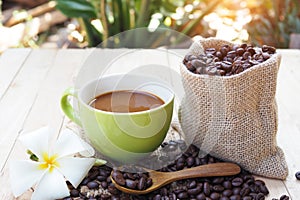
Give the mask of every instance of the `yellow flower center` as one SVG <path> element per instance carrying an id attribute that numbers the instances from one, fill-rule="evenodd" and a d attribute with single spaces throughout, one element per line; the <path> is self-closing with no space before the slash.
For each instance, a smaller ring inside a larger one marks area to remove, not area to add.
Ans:
<path id="1" fill-rule="evenodd" d="M 59 155 L 53 154 L 55 155 L 50 156 L 46 153 L 43 153 L 42 157 L 43 156 L 44 163 L 43 161 L 40 165 L 39 163 L 39 169 L 49 169 L 49 173 L 50 171 L 51 173 L 54 168 L 55 167 L 59 167 L 59 163 L 56 160 L 58 156 Z"/>

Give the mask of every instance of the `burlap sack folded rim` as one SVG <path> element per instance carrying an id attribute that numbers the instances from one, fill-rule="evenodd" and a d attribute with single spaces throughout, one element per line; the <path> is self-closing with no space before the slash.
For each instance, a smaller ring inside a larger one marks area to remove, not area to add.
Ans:
<path id="1" fill-rule="evenodd" d="M 187 69 L 183 63 L 180 63 L 180 70 L 183 78 L 189 76 L 189 77 L 198 78 L 205 80 L 209 79 L 215 81 L 224 82 L 222 81 L 228 82 L 236 80 L 241 79 L 248 76 L 248 74 L 255 73 L 255 71 L 263 69 L 268 69 L 269 66 L 276 66 L 276 76 L 272 78 L 277 82 L 277 75 L 281 60 L 281 54 L 277 52 L 272 55 L 269 59 L 259 64 L 255 65 L 248 69 L 238 74 L 233 75 L 229 76 L 215 76 L 204 74 L 195 74 Z M 282 162 L 276 164 L 280 172 L 278 173 L 271 174 L 261 169 L 257 169 L 249 168 L 245 163 L 240 165 L 245 169 L 255 174 L 271 178 L 286 179 L 288 174 L 288 170 L 283 151 L 277 146 L 277 138 L 275 137 L 275 142 L 271 145 L 273 150 L 266 156 L 272 157 L 273 162 Z M 190 48 L 189 54 L 198 55 L 201 53 L 203 54 L 205 49 L 211 47 L 218 48 L 225 44 L 232 46 L 234 43 L 219 39 L 215 38 L 207 38 L 196 42 L 194 42 Z M 239 164 L 236 160 L 228 158 L 221 157 L 214 153 L 211 154 L 224 160 L 235 162 Z M 259 162 L 262 164 L 268 164 L 268 161 L 264 162 L 264 159 Z M 272 166 L 269 168 L 276 170 L 276 167 Z M 274 97 L 276 92 L 276 84 L 275 86 Z M 197 52 L 194 50 L 198 49 L 202 50 Z M 276 126 L 275 136 L 277 132 L 277 124 Z M 198 45 L 197 48 L 193 47 L 193 45 Z M 276 105 L 276 98 L 273 103 Z M 216 42 L 220 46 L 215 46 Z M 266 160 L 271 161 L 267 157 Z M 277 111 L 277 105 L 276 107 L 276 113 Z M 270 171 L 270 169 L 267 170 Z"/>

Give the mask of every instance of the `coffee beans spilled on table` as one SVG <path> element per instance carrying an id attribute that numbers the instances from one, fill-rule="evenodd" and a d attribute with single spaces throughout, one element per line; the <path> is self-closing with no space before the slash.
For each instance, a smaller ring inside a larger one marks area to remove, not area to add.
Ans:
<path id="1" fill-rule="evenodd" d="M 188 70 L 196 74 L 202 74 L 222 76 L 229 76 L 233 75 L 238 74 L 248 69 L 269 59 L 272 55 L 276 53 L 276 48 L 268 45 L 264 45 L 260 48 L 254 48 L 253 46 L 243 43 L 245 44 L 237 44 L 233 46 L 226 45 L 222 45 L 220 49 L 212 48 L 214 47 L 205 49 L 204 54 L 197 55 L 187 54 L 184 58 L 183 63 Z"/>
<path id="2" fill-rule="evenodd" d="M 130 188 L 145 189 L 151 185 L 151 177 L 148 177 L 147 172 L 131 173 L 115 170 L 108 166 L 104 165 L 102 166 L 95 166 L 90 170 L 88 174 L 77 188 L 72 187 L 70 183 L 68 184 L 70 191 L 70 195 L 62 200 L 122 200 L 175 200 L 179 199 L 192 200 L 264 200 L 269 193 L 269 191 L 264 181 L 255 178 L 249 172 L 242 170 L 240 174 L 234 176 L 222 177 L 198 178 L 187 179 L 174 182 L 148 194 L 142 195 L 132 195 L 121 192 L 115 187 L 111 180 L 110 176 L 112 172 L 114 176 L 120 178 L 122 175 L 122 184 Z M 190 145 L 188 149 L 174 161 L 170 164 L 158 170 L 164 172 L 178 171 L 183 169 L 222 161 L 208 154 L 205 154 L 199 150 L 196 146 Z M 172 141 L 164 144 L 162 149 L 167 148 L 171 145 L 176 145 L 176 141 Z M 278 200 L 288 200 L 289 196 L 282 195 Z M 272 200 L 277 200 L 276 197 Z"/>

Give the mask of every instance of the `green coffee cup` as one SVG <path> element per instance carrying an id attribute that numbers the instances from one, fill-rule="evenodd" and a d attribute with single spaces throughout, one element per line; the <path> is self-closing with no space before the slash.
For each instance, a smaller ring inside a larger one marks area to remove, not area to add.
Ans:
<path id="1" fill-rule="evenodd" d="M 157 149 L 166 136 L 171 122 L 173 110 L 174 98 L 174 93 L 163 81 L 152 77 L 128 74 L 119 74 L 102 77 L 86 84 L 77 91 L 73 89 L 67 89 L 61 99 L 61 107 L 65 114 L 73 121 L 82 127 L 91 144 L 97 151 L 108 159 L 124 163 L 132 163 L 144 157 Z M 148 110 L 136 112 L 131 112 L 121 113 L 105 111 L 96 109 L 89 105 L 92 99 L 102 94 L 113 91 L 119 91 L 121 90 L 134 90 L 148 92 L 157 96 L 163 100 L 164 104 L 158 107 Z M 76 99 L 77 104 L 71 104 L 68 97 L 71 96 Z"/>

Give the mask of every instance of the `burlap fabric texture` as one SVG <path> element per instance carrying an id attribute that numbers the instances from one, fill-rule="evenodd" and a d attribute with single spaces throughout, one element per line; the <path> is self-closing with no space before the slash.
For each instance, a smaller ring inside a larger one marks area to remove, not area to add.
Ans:
<path id="1" fill-rule="evenodd" d="M 288 170 L 283 151 L 277 145 L 276 138 L 278 122 L 277 113 L 277 106 L 275 98 L 277 79 L 277 75 L 281 59 L 281 55 L 276 52 L 270 59 L 247 70 L 239 74 L 230 76 L 218 76 L 200 75 L 192 73 L 182 63 L 180 67 L 185 94 L 181 104 L 179 115 L 181 126 L 188 141 L 197 145 L 202 150 L 212 155 L 225 160 L 237 163 L 245 169 L 255 174 L 278 179 L 285 179 L 288 174 Z M 231 43 L 213 38 L 209 38 L 193 43 L 189 50 L 191 54 L 196 55 L 203 54 L 205 48 L 214 47 L 218 49 L 225 44 L 234 45 Z"/>

